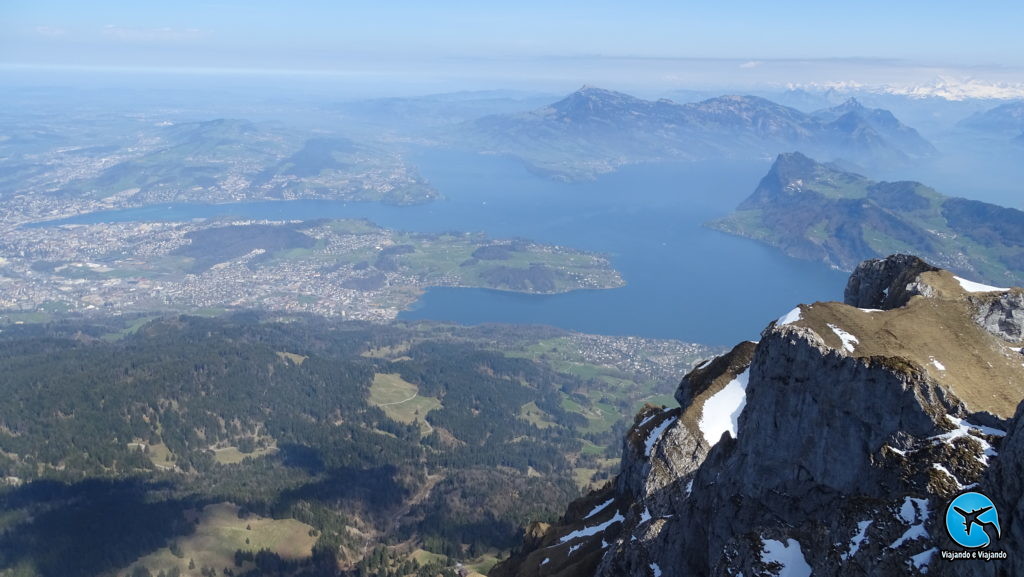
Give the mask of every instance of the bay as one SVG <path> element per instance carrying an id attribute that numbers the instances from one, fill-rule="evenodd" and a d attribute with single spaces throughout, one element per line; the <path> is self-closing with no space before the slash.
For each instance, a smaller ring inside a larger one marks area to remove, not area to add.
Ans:
<path id="1" fill-rule="evenodd" d="M 533 174 L 514 159 L 461 152 L 432 150 L 418 153 L 413 162 L 445 198 L 432 203 L 405 207 L 312 200 L 253 202 L 230 204 L 174 204 L 86 214 L 61 221 L 71 223 L 127 221 L 184 221 L 202 218 L 231 217 L 242 219 L 305 220 L 317 218 L 365 218 L 389 228 L 423 232 L 482 231 L 496 238 L 518 237 L 605 253 L 627 281 L 626 287 L 612 290 L 577 291 L 559 295 L 531 295 L 482 289 L 430 288 L 412 309 L 401 313 L 401 319 L 428 319 L 473 324 L 488 322 L 547 324 L 591 333 L 666 338 L 723 345 L 757 337 L 766 324 L 801 302 L 841 299 L 846 275 L 820 264 L 793 259 L 763 245 L 705 228 L 702 224 L 727 213 L 756 187 L 759 178 L 768 170 L 769 162 L 737 164 L 661 164 L 632 166 L 589 182 L 566 183 Z"/>

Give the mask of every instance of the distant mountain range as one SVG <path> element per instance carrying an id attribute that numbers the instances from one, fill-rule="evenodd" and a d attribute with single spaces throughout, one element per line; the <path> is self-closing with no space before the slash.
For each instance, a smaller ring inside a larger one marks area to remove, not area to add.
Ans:
<path id="1" fill-rule="evenodd" d="M 914 99 L 937 99 L 956 102 L 972 100 L 1004 100 L 1024 98 L 1024 83 L 1004 83 L 973 79 L 962 80 L 940 77 L 931 82 L 915 84 L 896 85 L 896 84 L 872 86 L 850 81 L 821 83 L 790 84 L 791 89 L 812 92 L 829 92 L 902 96 Z"/>
<path id="2" fill-rule="evenodd" d="M 958 123 L 959 127 L 1007 137 L 1017 137 L 1018 140 L 1022 140 L 1021 136 L 1024 131 L 1024 101 L 1015 101 L 997 106 L 989 110 L 972 115 Z"/>
<path id="3" fill-rule="evenodd" d="M 934 154 L 936 149 L 912 128 L 903 124 L 886 110 L 865 108 L 853 98 L 839 106 L 809 114 L 755 96 L 724 96 L 686 105 L 667 100 L 648 101 L 620 93 L 587 86 L 548 106 L 525 113 L 491 115 L 463 125 L 457 136 L 484 151 L 514 155 L 536 170 L 566 179 L 586 178 L 630 164 L 653 161 L 702 160 L 721 158 L 769 158 L 782 150 L 799 148 L 820 156 L 841 158 L 870 166 L 905 162 Z"/>
<path id="4" fill-rule="evenodd" d="M 340 103 L 327 108 L 327 112 L 341 112 L 346 122 L 346 130 L 357 128 L 361 124 L 368 124 L 378 136 L 381 128 L 398 131 L 401 135 L 433 127 L 449 126 L 479 118 L 486 115 L 519 112 L 523 110 L 544 105 L 551 101 L 552 95 L 502 90 L 487 91 L 473 91 L 433 94 L 423 96 L 378 98 Z"/>
<path id="5" fill-rule="evenodd" d="M 1024 278 L 1024 212 L 968 199 L 947 197 L 918 182 L 877 182 L 830 164 L 822 164 L 800 153 L 781 154 L 754 192 L 731 215 L 710 224 L 713 228 L 764 242 L 798 258 L 822 261 L 838 269 L 851 270 L 862 260 L 898 252 L 913 252 L 957 273 L 1000 284 L 1020 284 Z"/>

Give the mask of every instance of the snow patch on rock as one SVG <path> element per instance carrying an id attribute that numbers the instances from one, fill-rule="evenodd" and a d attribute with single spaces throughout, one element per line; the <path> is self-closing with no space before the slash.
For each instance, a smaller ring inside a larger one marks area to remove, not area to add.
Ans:
<path id="1" fill-rule="evenodd" d="M 984 439 L 969 433 L 973 429 L 983 434 L 1002 437 L 1006 435 L 1006 432 L 999 429 L 974 424 L 962 419 L 945 414 L 945 418 L 953 424 L 956 428 L 949 432 L 929 438 L 935 442 L 952 443 L 955 439 L 966 436 L 969 436 L 981 445 L 982 449 L 982 455 L 976 457 L 978 461 L 987 466 L 989 457 L 998 456 L 998 452 Z"/>
<path id="2" fill-rule="evenodd" d="M 866 533 L 873 520 L 866 520 L 858 523 L 858 531 L 851 540 L 849 548 L 847 552 L 841 555 L 841 557 L 844 561 L 855 555 L 866 540 Z"/>
<path id="3" fill-rule="evenodd" d="M 722 433 L 728 431 L 733 438 L 738 437 L 738 419 L 746 404 L 746 390 L 749 380 L 749 367 L 705 402 L 698 425 L 707 443 L 713 446 L 720 440 Z"/>
<path id="4" fill-rule="evenodd" d="M 895 549 L 907 542 L 922 538 L 927 538 L 929 535 L 924 526 L 930 517 L 931 513 L 927 499 L 915 498 L 907 496 L 904 500 L 898 514 L 899 518 L 911 526 L 907 529 L 901 537 L 888 546 L 891 549 Z"/>
<path id="5" fill-rule="evenodd" d="M 943 465 L 939 463 L 933 463 L 932 465 L 933 469 L 939 471 L 949 477 L 955 484 L 959 490 L 963 488 L 958 478 L 950 471 Z"/>
<path id="6" fill-rule="evenodd" d="M 986 285 L 955 276 L 955 278 L 963 289 L 968 292 L 973 293 L 1000 292 L 1006 292 L 1010 290 L 1009 288 L 1003 288 Z"/>
<path id="7" fill-rule="evenodd" d="M 799 543 L 793 539 L 788 539 L 785 544 L 776 540 L 762 539 L 763 549 L 761 556 L 762 563 L 776 563 L 782 568 L 777 572 L 777 577 L 811 577 L 812 569 L 805 559 Z"/>
<path id="8" fill-rule="evenodd" d="M 927 569 L 934 555 L 939 550 L 936 548 L 932 548 L 911 557 L 910 562 L 915 569 L 922 573 L 928 573 Z"/>
<path id="9" fill-rule="evenodd" d="M 828 326 L 833 332 L 842 341 L 843 347 L 847 352 L 854 352 L 855 348 L 854 345 L 859 343 L 859 340 L 854 336 L 836 325 L 829 323 Z"/>
<path id="10" fill-rule="evenodd" d="M 616 512 L 614 516 L 606 522 L 593 526 L 574 531 L 560 538 L 557 545 L 560 545 L 578 538 L 593 536 L 603 532 L 613 524 L 622 522 L 625 518 L 620 513 Z"/>
<path id="11" fill-rule="evenodd" d="M 585 520 L 590 518 L 602 511 L 614 502 L 614 497 L 594 507 L 583 519 Z"/>
<path id="12" fill-rule="evenodd" d="M 649 458 L 656 443 L 670 425 L 676 421 L 675 417 L 666 419 L 656 427 L 649 432 L 645 442 L 645 456 Z"/>
<path id="13" fill-rule="evenodd" d="M 801 319 L 802 312 L 799 306 L 790 311 L 785 315 L 779 318 L 776 322 L 776 326 L 783 326 L 791 324 L 796 322 Z"/>

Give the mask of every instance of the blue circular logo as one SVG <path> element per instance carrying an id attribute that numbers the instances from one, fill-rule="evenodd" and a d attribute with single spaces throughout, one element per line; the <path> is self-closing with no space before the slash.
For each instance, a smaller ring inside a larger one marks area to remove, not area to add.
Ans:
<path id="1" fill-rule="evenodd" d="M 998 514 L 993 502 L 985 495 L 975 492 L 968 492 L 960 495 L 953 500 L 947 508 L 945 518 L 946 529 L 951 539 L 961 546 L 968 549 L 975 549 L 987 547 L 1001 536 Z"/>

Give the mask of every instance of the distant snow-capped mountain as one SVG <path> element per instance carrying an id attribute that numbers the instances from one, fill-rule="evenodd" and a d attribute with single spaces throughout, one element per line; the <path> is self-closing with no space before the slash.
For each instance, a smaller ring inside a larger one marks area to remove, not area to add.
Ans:
<path id="1" fill-rule="evenodd" d="M 893 84 L 873 85 L 850 81 L 797 84 L 787 84 L 790 90 L 825 91 L 854 94 L 858 93 L 887 94 L 921 99 L 928 98 L 936 98 L 953 101 L 975 100 L 1010 100 L 1024 98 L 1024 83 L 993 82 L 979 79 L 954 79 L 941 77 L 929 83 L 897 85 Z"/>

